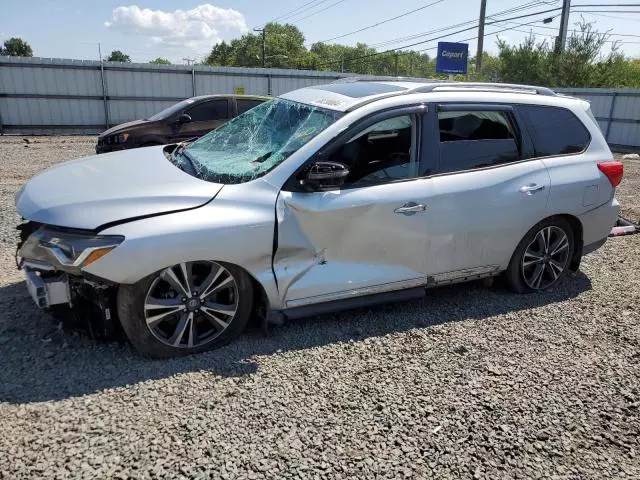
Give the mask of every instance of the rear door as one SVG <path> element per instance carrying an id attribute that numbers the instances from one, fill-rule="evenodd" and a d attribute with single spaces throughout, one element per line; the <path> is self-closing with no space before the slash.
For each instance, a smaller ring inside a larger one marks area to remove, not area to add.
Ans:
<path id="1" fill-rule="evenodd" d="M 550 187 L 550 176 L 542 160 L 533 159 L 531 142 L 527 133 L 522 129 L 517 112 L 509 105 L 485 104 L 455 104 L 441 103 L 431 109 L 425 132 L 438 153 L 438 163 L 433 177 L 432 194 L 428 201 L 430 247 L 428 258 L 428 270 L 437 283 L 505 269 L 517 245 L 531 227 L 547 216 L 547 203 Z"/>

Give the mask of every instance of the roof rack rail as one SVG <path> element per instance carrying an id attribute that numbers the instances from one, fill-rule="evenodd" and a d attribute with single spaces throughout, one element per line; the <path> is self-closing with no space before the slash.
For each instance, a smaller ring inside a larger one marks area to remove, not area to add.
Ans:
<path id="1" fill-rule="evenodd" d="M 558 95 L 554 91 L 546 87 L 516 84 L 479 82 L 445 82 L 436 83 L 420 87 L 412 91 L 412 93 L 422 93 L 431 92 L 437 89 L 445 89 L 449 88 L 454 89 L 467 89 L 487 91 L 500 90 L 521 91 L 528 92 L 540 95 L 553 96 Z"/>
<path id="2" fill-rule="evenodd" d="M 413 77 L 375 76 L 348 76 L 333 81 L 330 83 L 345 83 L 381 81 L 409 82 L 422 83 L 443 83 L 450 82 L 447 80 L 433 79 Z"/>

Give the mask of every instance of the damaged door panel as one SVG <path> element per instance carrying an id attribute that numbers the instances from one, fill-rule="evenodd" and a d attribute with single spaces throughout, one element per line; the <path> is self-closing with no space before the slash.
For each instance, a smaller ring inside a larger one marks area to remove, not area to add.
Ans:
<path id="1" fill-rule="evenodd" d="M 431 187 L 431 179 L 418 179 L 360 188 L 322 192 L 281 192 L 277 201 L 278 245 L 274 260 L 274 269 L 283 303 L 289 307 L 402 288 L 426 283 L 426 257 L 430 247 L 427 232 L 427 201 Z"/>

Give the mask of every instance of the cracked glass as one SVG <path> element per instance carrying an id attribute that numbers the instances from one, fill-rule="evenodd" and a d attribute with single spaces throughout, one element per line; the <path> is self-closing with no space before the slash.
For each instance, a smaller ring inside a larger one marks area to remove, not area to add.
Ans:
<path id="1" fill-rule="evenodd" d="M 343 113 L 282 99 L 273 99 L 246 112 L 197 140 L 183 150 L 178 158 L 182 168 L 200 178 L 217 183 L 232 184 L 247 182 L 263 175 L 274 168 L 343 115 Z"/>

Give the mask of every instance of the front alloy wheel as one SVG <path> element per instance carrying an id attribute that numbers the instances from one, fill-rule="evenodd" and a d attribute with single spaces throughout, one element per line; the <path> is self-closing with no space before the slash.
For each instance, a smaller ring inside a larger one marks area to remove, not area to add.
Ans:
<path id="1" fill-rule="evenodd" d="M 144 279 L 132 286 L 121 286 L 118 296 L 118 307 L 121 323 L 131 342 L 142 352 L 155 357 L 168 357 L 204 351 L 226 343 L 236 337 L 247 323 L 252 305 L 252 285 L 248 276 L 241 268 L 212 261 L 191 261 L 171 266 Z"/>
<path id="2" fill-rule="evenodd" d="M 146 323 L 152 334 L 160 341 L 170 346 L 180 348 L 192 348 L 202 346 L 221 334 L 228 328 L 238 309 L 238 287 L 231 273 L 222 266 L 214 262 L 185 262 L 176 266 L 165 269 L 150 285 L 145 301 L 144 307 Z"/>

